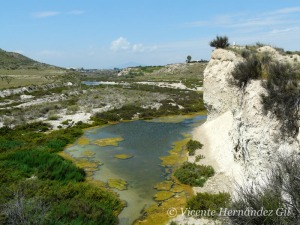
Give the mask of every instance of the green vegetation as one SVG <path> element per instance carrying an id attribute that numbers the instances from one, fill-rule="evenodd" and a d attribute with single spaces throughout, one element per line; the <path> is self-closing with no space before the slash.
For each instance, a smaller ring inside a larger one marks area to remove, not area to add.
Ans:
<path id="1" fill-rule="evenodd" d="M 49 65 L 40 63 L 22 55 L 18 53 L 12 52 L 7 52 L 1 49 L 0 50 L 0 69 L 16 70 L 17 69 L 36 69 L 36 70 L 47 67 L 51 67 Z"/>
<path id="2" fill-rule="evenodd" d="M 272 63 L 269 67 L 269 74 L 267 82 L 263 85 L 267 89 L 268 93 L 267 95 L 262 95 L 262 100 L 265 110 L 274 113 L 279 120 L 282 121 L 281 132 L 284 138 L 290 136 L 295 137 L 298 135 L 299 129 L 298 121 L 300 120 L 300 87 L 299 83 L 300 73 L 289 65 L 280 63 Z"/>
<path id="3" fill-rule="evenodd" d="M 197 195 L 189 199 L 186 206 L 189 210 L 199 210 L 204 211 L 203 215 L 199 214 L 199 217 L 210 217 L 214 215 L 206 215 L 209 213 L 205 213 L 205 211 L 207 212 L 208 210 L 213 211 L 215 211 L 215 217 L 217 217 L 219 213 L 221 208 L 229 208 L 231 202 L 230 201 L 230 195 L 227 193 L 212 194 L 206 193 L 197 193 Z"/>
<path id="4" fill-rule="evenodd" d="M 244 57 L 246 57 L 246 61 L 239 63 L 235 68 L 232 74 L 233 78 L 235 79 L 234 82 L 237 86 L 241 88 L 245 88 L 249 81 L 254 79 L 258 79 L 262 77 L 262 67 L 261 63 L 258 58 L 256 54 L 250 55 L 246 55 L 245 53 Z"/>
<path id="5" fill-rule="evenodd" d="M 300 181 L 299 177 L 300 165 L 300 159 L 298 153 L 294 153 L 288 156 L 280 156 L 278 160 L 276 160 L 276 165 L 265 178 L 264 184 L 256 185 L 256 187 L 250 186 L 240 186 L 237 192 L 237 197 L 233 202 L 231 208 L 236 209 L 245 210 L 250 208 L 257 212 L 262 209 L 265 210 L 271 210 L 273 211 L 272 215 L 261 214 L 256 216 L 248 216 L 236 215 L 230 218 L 234 224 L 250 224 L 257 225 L 264 224 L 268 225 L 279 224 L 298 224 L 300 217 L 299 202 L 300 204 Z"/>
<path id="6" fill-rule="evenodd" d="M 212 47 L 219 48 L 225 48 L 229 46 L 228 37 L 226 36 L 217 36 L 215 39 L 210 42 L 210 46 Z"/>
<path id="7" fill-rule="evenodd" d="M 187 57 L 187 58 L 186 62 L 189 63 L 191 62 L 192 58 L 189 54 Z"/>
<path id="8" fill-rule="evenodd" d="M 298 133 L 298 122 L 300 118 L 299 114 L 300 102 L 299 95 L 300 97 L 300 86 L 299 88 L 300 73 L 298 68 L 289 64 L 275 61 L 267 53 L 259 54 L 252 51 L 245 55 L 245 61 L 238 64 L 232 74 L 234 78 L 233 84 L 244 90 L 251 80 L 260 79 L 266 79 L 266 81 L 262 82 L 268 93 L 262 95 L 262 101 L 265 112 L 271 111 L 282 122 L 281 131 L 283 138 L 291 136 L 296 137 Z"/>
<path id="9" fill-rule="evenodd" d="M 189 156 L 191 156 L 195 155 L 195 151 L 198 149 L 201 149 L 203 147 L 203 143 L 202 145 L 199 141 L 194 140 L 190 140 L 187 144 L 186 146 L 189 154 Z"/>
<path id="10" fill-rule="evenodd" d="M 108 224 L 117 224 L 117 219 L 116 215 L 121 211 L 124 206 L 118 199 L 116 195 L 101 187 L 90 184 L 85 181 L 85 173 L 83 169 L 76 166 L 70 161 L 64 159 L 55 153 L 63 150 L 66 145 L 73 142 L 84 133 L 79 126 L 47 133 L 52 128 L 47 124 L 39 122 L 21 126 L 11 129 L 6 127 L 0 128 L 0 224 L 7 224 Z"/>
<path id="11" fill-rule="evenodd" d="M 25 86 L 43 84 L 52 82 L 57 79 L 57 77 L 65 73 L 66 70 L 58 67 L 52 66 L 42 63 L 33 60 L 18 53 L 12 52 L 7 52 L 1 49 L 0 50 L 0 89 L 5 88 Z M 56 79 L 53 78 L 56 77 Z"/>
<path id="12" fill-rule="evenodd" d="M 138 112 L 138 118 L 148 119 L 155 117 L 171 115 L 186 114 L 193 113 L 205 110 L 204 104 L 202 98 L 202 93 L 191 91 L 180 91 L 172 89 L 155 87 L 154 91 L 151 86 L 144 85 L 143 88 L 145 91 L 152 92 L 158 92 L 164 94 L 164 93 L 172 95 L 172 100 L 162 100 L 159 102 L 161 105 L 159 109 L 153 108 L 148 108 L 142 107 L 142 104 L 129 104 L 125 105 L 120 108 L 111 110 L 107 112 L 97 113 L 93 116 L 93 120 L 100 120 L 104 122 L 108 122 L 109 121 L 114 122 L 122 120 L 131 120 Z M 178 105 L 182 106 L 184 108 L 180 108 Z"/>
<path id="13" fill-rule="evenodd" d="M 214 169 L 210 166 L 198 165 L 194 163 L 186 162 L 175 171 L 174 175 L 181 183 L 186 184 L 193 186 L 198 186 L 202 187 L 208 178 L 214 175 Z"/>
<path id="14" fill-rule="evenodd" d="M 200 160 L 205 158 L 205 156 L 200 154 L 201 155 L 197 155 L 195 158 L 195 162 L 199 162 Z"/>

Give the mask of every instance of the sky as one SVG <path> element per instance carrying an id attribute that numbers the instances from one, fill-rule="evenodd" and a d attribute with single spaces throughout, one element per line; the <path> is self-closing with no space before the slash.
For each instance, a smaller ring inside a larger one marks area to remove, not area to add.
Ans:
<path id="1" fill-rule="evenodd" d="M 18 52 L 36 60 L 53 65 L 71 68 L 105 68 L 124 67 L 134 65 L 160 65 L 185 62 L 187 56 L 191 55 L 193 60 L 209 59 L 212 49 L 208 43 L 218 35 L 227 35 L 230 42 L 240 45 L 249 45 L 259 42 L 268 44 L 288 50 L 300 50 L 300 0 L 229 0 L 225 1 L 217 0 L 89 0 L 1 0 L 0 7 L 0 49 Z"/>

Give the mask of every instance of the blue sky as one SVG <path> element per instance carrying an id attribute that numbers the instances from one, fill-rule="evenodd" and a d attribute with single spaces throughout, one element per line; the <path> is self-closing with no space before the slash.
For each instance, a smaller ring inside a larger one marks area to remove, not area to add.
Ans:
<path id="1" fill-rule="evenodd" d="M 209 59 L 212 49 L 208 43 L 217 35 L 227 35 L 231 43 L 243 44 L 254 44 L 258 41 L 291 50 L 300 50 L 300 5 L 299 0 L 254 0 L 250 1 L 191 0 L 81 0 L 2 0 L 0 6 L 0 48 L 9 51 L 16 51 L 37 60 L 47 63 L 64 67 L 109 68 L 117 67 L 132 63 L 144 65 L 163 65 L 169 63 L 184 62 L 189 54 L 194 60 Z"/>

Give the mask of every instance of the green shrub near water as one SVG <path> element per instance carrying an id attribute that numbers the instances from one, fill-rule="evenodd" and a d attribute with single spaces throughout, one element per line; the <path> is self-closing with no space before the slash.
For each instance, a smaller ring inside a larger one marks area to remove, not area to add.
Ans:
<path id="1" fill-rule="evenodd" d="M 32 179 L 30 180 L 22 181 L 15 183 L 8 187 L 4 187 L 0 189 L 0 203 L 6 202 L 0 206 L 0 210 L 9 216 L 0 217 L 0 224 L 36 224 L 40 225 L 57 224 L 87 224 L 108 225 L 117 224 L 116 214 L 120 212 L 125 205 L 118 200 L 115 194 L 96 186 L 81 182 L 63 183 L 56 181 Z"/>
<path id="2" fill-rule="evenodd" d="M 13 129 L 5 127 L 0 129 L 0 211 L 0 224 L 43 224 L 47 225 L 52 224 L 94 224 L 109 225 L 118 223 L 117 216 L 124 206 L 114 193 L 99 187 L 83 182 L 85 175 L 84 171 L 55 153 L 62 150 L 67 144 L 72 143 L 84 132 L 80 129 L 87 126 L 82 123 L 78 123 L 74 127 L 46 133 L 44 132 L 50 129 L 50 125 L 39 122 L 17 127 Z"/>
<path id="3" fill-rule="evenodd" d="M 37 176 L 40 179 L 58 180 L 63 182 L 74 181 L 78 182 L 84 180 L 85 174 L 84 170 L 76 167 L 72 162 L 65 160 L 58 155 L 43 151 L 37 150 L 29 150 L 25 151 L 18 151 L 14 153 L 7 156 L 5 160 L 4 166 L 9 166 L 13 167 L 17 170 L 21 170 L 24 175 L 29 177 L 33 174 Z"/>
<path id="4" fill-rule="evenodd" d="M 193 186 L 198 186 L 202 187 L 209 177 L 213 176 L 214 174 L 214 170 L 211 166 L 199 165 L 198 165 L 194 163 L 186 162 L 175 171 L 174 175 L 181 183 Z"/>
<path id="5" fill-rule="evenodd" d="M 197 210 L 195 211 L 202 210 L 205 214 L 208 210 L 212 211 L 216 211 L 215 217 L 217 217 L 219 213 L 221 208 L 228 208 L 230 205 L 230 195 L 231 194 L 223 192 L 225 193 L 212 194 L 206 193 L 197 193 L 197 195 L 188 200 L 186 207 L 190 210 Z M 202 215 L 209 217 L 213 215 L 204 215 L 206 214 Z M 201 217 L 201 214 L 198 216 Z"/>
<path id="6" fill-rule="evenodd" d="M 189 156 L 191 156 L 195 155 L 195 151 L 198 149 L 201 149 L 203 147 L 203 143 L 202 145 L 199 141 L 193 140 L 189 140 L 189 141 L 186 146 L 189 154 Z"/>

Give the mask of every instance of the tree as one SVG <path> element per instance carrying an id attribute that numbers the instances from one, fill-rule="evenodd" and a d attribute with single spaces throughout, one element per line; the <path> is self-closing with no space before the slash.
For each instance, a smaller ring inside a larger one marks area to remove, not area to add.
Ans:
<path id="1" fill-rule="evenodd" d="M 189 55 L 188 54 L 186 62 L 189 63 L 191 62 L 192 57 Z"/>
<path id="2" fill-rule="evenodd" d="M 210 46 L 212 47 L 219 48 L 225 48 L 229 46 L 228 37 L 226 36 L 217 36 L 215 39 L 210 42 Z"/>

